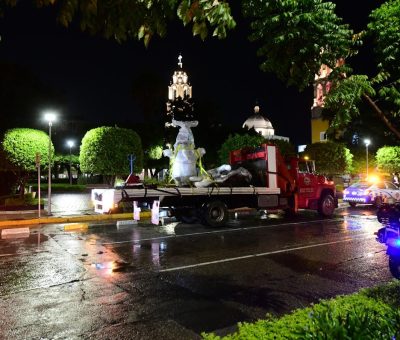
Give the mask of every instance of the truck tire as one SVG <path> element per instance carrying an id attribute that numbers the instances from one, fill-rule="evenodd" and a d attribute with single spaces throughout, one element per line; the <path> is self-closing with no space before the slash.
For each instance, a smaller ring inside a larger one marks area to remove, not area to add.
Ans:
<path id="1" fill-rule="evenodd" d="M 205 204 L 202 209 L 202 219 L 203 223 L 209 226 L 213 227 L 217 227 L 224 226 L 228 219 L 228 210 L 226 204 L 220 201 L 216 200 L 215 201 L 211 201 Z"/>
<path id="2" fill-rule="evenodd" d="M 333 215 L 335 208 L 335 203 L 334 198 L 329 194 L 325 194 L 327 195 L 322 196 L 319 201 L 318 204 L 318 212 L 321 216 L 326 217 L 330 217 Z"/>
<path id="3" fill-rule="evenodd" d="M 356 207 L 357 203 L 355 202 L 349 202 L 350 207 L 354 207 L 352 208 Z"/>

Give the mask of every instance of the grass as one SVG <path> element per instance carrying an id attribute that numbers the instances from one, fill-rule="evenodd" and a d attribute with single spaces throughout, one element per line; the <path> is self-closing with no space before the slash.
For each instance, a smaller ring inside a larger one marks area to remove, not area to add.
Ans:
<path id="1" fill-rule="evenodd" d="M 0 205 L 2 205 L 6 207 L 9 206 L 7 207 L 15 206 L 13 207 L 32 205 L 38 205 L 39 200 L 35 197 L 33 197 L 32 193 L 28 193 L 23 197 L 18 196 L 20 195 L 9 196 L 5 196 L 0 198 Z M 41 204 L 45 203 L 44 202 L 42 198 L 41 200 Z"/>
<path id="2" fill-rule="evenodd" d="M 264 320 L 260 320 L 253 323 L 238 323 L 238 332 L 222 337 L 209 333 L 202 333 L 203 338 L 209 340 L 270 339 L 361 339 L 366 340 L 389 339 L 400 339 L 400 281 L 395 280 L 385 285 L 363 289 L 357 293 L 345 296 L 339 296 L 333 299 L 323 300 L 307 308 L 295 310 L 290 314 L 278 318 L 268 314 Z"/>
<path id="3" fill-rule="evenodd" d="M 53 183 L 52 182 L 51 187 L 52 192 L 84 192 L 87 190 L 86 185 L 74 184 L 71 185 L 66 183 Z M 40 188 L 41 186 L 41 191 L 43 192 L 48 190 L 48 184 L 46 183 L 41 183 Z M 31 186 L 33 191 L 37 192 L 37 183 L 31 183 L 33 184 L 28 184 L 27 187 Z"/>

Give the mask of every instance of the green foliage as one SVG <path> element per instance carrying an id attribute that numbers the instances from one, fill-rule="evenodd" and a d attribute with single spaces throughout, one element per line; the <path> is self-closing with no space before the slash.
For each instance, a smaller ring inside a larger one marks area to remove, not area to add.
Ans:
<path id="1" fill-rule="evenodd" d="M 16 169 L 21 172 L 32 172 L 36 171 L 35 161 L 36 153 L 41 154 L 41 165 L 48 166 L 48 156 L 49 138 L 47 134 L 43 131 L 25 128 L 16 128 L 6 131 L 2 143 L 2 147 L 7 161 Z M 54 148 L 51 144 L 51 151 L 54 155 Z"/>
<path id="2" fill-rule="evenodd" d="M 250 18 L 252 31 L 250 39 L 262 43 L 258 53 L 264 59 L 260 67 L 265 71 L 274 73 L 288 85 L 294 85 L 301 90 L 314 83 L 314 78 L 322 64 L 328 65 L 333 71 L 327 80 L 333 85 L 325 100 L 324 117 L 331 122 L 330 134 L 349 125 L 360 113 L 361 101 L 366 102 L 375 114 L 386 126 L 396 138 L 400 140 L 400 126 L 397 119 L 400 114 L 400 66 L 398 62 L 400 58 L 400 0 L 385 1 L 380 7 L 371 13 L 367 30 L 354 34 L 335 13 L 335 4 L 319 0 L 279 0 L 275 1 L 245 0 L 243 4 L 244 13 Z M 376 59 L 371 58 L 371 69 L 375 68 L 378 72 L 371 80 L 365 75 L 351 75 L 352 71 L 350 66 L 351 56 L 355 55 L 362 44 L 362 39 L 368 35 L 373 38 L 366 41 L 375 43 Z M 345 59 L 346 65 L 337 62 Z"/>
<path id="3" fill-rule="evenodd" d="M 376 156 L 376 160 L 378 168 L 381 171 L 392 173 L 395 172 L 400 172 L 400 146 L 385 146 L 377 150 Z"/>
<path id="4" fill-rule="evenodd" d="M 52 192 L 83 192 L 87 191 L 86 185 L 77 184 L 73 184 L 71 185 L 67 183 L 56 183 L 52 182 L 51 185 Z M 45 183 L 41 183 L 40 187 L 42 192 L 46 192 L 48 188 L 48 186 L 47 182 Z M 31 183 L 28 185 L 32 186 L 32 190 L 36 192 L 38 191 L 37 188 L 38 188 L 37 183 Z"/>
<path id="5" fill-rule="evenodd" d="M 252 134 L 248 133 L 241 134 L 237 133 L 233 135 L 229 135 L 218 151 L 219 158 L 222 164 L 226 164 L 229 163 L 229 156 L 230 152 L 239 149 L 247 147 L 255 147 L 259 146 L 264 143 L 269 144 L 276 145 L 280 151 L 282 156 L 295 156 L 296 154 L 295 147 L 291 143 L 284 140 L 272 139 L 270 140 L 265 138 L 257 133 Z"/>
<path id="6" fill-rule="evenodd" d="M 265 320 L 260 320 L 254 323 L 239 323 L 237 332 L 222 338 L 212 334 L 202 333 L 203 338 L 208 340 L 225 339 L 321 339 L 364 339 L 368 340 L 383 339 L 393 339 L 400 336 L 400 313 L 398 306 L 400 286 L 399 282 L 394 281 L 387 285 L 362 290 L 358 293 L 347 296 L 340 296 L 334 299 L 322 300 L 317 304 L 304 309 L 299 309 L 288 315 L 278 318 L 268 314 Z"/>
<path id="7" fill-rule="evenodd" d="M 331 117 L 327 117 L 331 122 L 330 129 L 342 129 L 352 121 L 356 117 L 360 114 L 359 108 L 364 94 L 372 96 L 376 93 L 367 77 L 368 76 L 358 75 L 354 75 L 334 83 L 328 95 L 325 100 L 325 107 L 330 112 L 335 114 Z"/>
<path id="8" fill-rule="evenodd" d="M 210 0 L 164 0 L 160 1 L 146 0 L 127 0 L 123 1 L 93 0 L 68 1 L 58 0 L 34 0 L 38 7 L 52 6 L 58 10 L 58 21 L 65 27 L 72 25 L 73 21 L 79 20 L 81 30 L 93 34 L 100 34 L 109 39 L 114 39 L 119 42 L 132 38 L 144 41 L 146 47 L 153 35 L 165 36 L 167 29 L 167 24 L 177 17 L 182 21 L 184 25 L 193 24 L 192 30 L 194 35 L 199 35 L 203 40 L 207 35 L 209 30 L 212 29 L 212 35 L 224 39 L 228 30 L 235 27 L 235 22 L 231 15 L 228 2 L 223 0 L 218 1 Z M 0 12 L 5 5 L 14 6 L 17 2 L 13 0 L 5 0 L 0 7 Z"/>
<path id="9" fill-rule="evenodd" d="M 353 155 L 351 154 L 349 149 L 342 144 L 331 141 L 321 142 L 311 144 L 307 146 L 304 152 L 305 155 L 309 156 L 309 158 L 315 160 L 316 168 L 319 173 L 328 175 L 341 174 L 349 172 L 351 168 Z"/>
<path id="10" fill-rule="evenodd" d="M 233 135 L 229 135 L 227 139 L 221 146 L 218 152 L 219 158 L 222 164 L 229 164 L 229 155 L 231 151 L 239 149 L 246 147 L 254 147 L 258 146 L 264 142 L 265 138 L 261 135 L 239 134 L 237 133 Z"/>
<path id="11" fill-rule="evenodd" d="M 150 148 L 148 151 L 148 157 L 153 160 L 160 160 L 163 155 L 163 149 L 161 145 L 155 145 L 151 147 Z"/>
<path id="12" fill-rule="evenodd" d="M 72 155 L 67 154 L 69 155 L 56 154 L 54 158 L 54 162 L 59 164 L 68 165 L 69 165 L 70 160 L 71 162 L 73 167 L 79 166 L 79 155 L 72 154 Z"/>
<path id="13" fill-rule="evenodd" d="M 390 112 L 389 116 L 398 117 L 400 113 L 400 66 L 398 61 L 400 60 L 400 0 L 391 0 L 384 3 L 377 9 L 372 12 L 370 16 L 370 22 L 368 25 L 369 32 L 375 43 L 375 51 L 378 61 L 377 67 L 379 72 L 375 77 L 374 81 L 378 87 L 378 92 L 380 99 L 385 105 L 385 109 Z"/>
<path id="14" fill-rule="evenodd" d="M 3 203 L 2 201 L 2 203 L 5 207 L 9 207 L 13 206 L 14 207 L 16 206 L 21 207 L 19 206 L 33 205 L 37 206 L 38 204 L 38 197 L 37 199 L 35 195 L 34 197 L 34 193 L 28 193 L 23 196 L 25 197 L 16 196 L 5 198 Z M 43 204 L 43 200 L 41 198 L 41 204 Z"/>
<path id="15" fill-rule="evenodd" d="M 114 181 L 116 175 L 128 175 L 130 171 L 128 157 L 129 154 L 133 154 L 137 157 L 134 163 L 134 172 L 141 172 L 143 165 L 143 153 L 141 140 L 138 134 L 133 130 L 116 127 L 101 127 L 90 130 L 86 133 L 82 140 L 79 159 L 82 172 L 93 174 L 99 174 L 112 177 L 110 183 Z"/>
<path id="16" fill-rule="evenodd" d="M 353 33 L 335 13 L 335 4 L 318 0 L 281 0 L 273 1 L 254 0 L 242 2 L 245 15 L 252 20 L 251 24 L 252 32 L 250 40 L 259 41 L 262 45 L 258 53 L 264 60 L 260 66 L 264 71 L 273 72 L 283 81 L 290 85 L 295 85 L 302 90 L 314 82 L 314 75 L 318 73 L 321 65 L 325 64 L 333 68 L 339 59 L 348 57 L 356 52 L 354 48 L 358 40 L 354 38 Z"/>
<path id="17" fill-rule="evenodd" d="M 366 172 L 366 150 L 364 144 L 362 147 L 354 148 L 350 151 L 353 155 L 352 165 L 350 171 L 350 173 L 355 174 L 361 174 Z M 377 164 L 376 163 L 375 153 L 370 151 L 372 150 L 368 148 L 368 166 L 370 170 L 375 168 Z"/>
<path id="18" fill-rule="evenodd" d="M 372 12 L 370 16 L 370 22 L 368 25 L 369 32 L 375 41 L 375 51 L 380 62 L 378 65 L 381 71 L 386 72 L 393 77 L 400 78 L 400 66 L 398 62 L 400 58 L 400 0 L 391 0 L 390 1 L 386 1 L 377 9 Z"/>
<path id="19" fill-rule="evenodd" d="M 282 156 L 286 156 L 290 157 L 293 156 L 297 156 L 297 153 L 295 148 L 294 145 L 287 141 L 283 140 L 275 139 L 271 139 L 273 140 L 266 140 L 265 142 L 268 144 L 272 144 L 277 146 Z"/>

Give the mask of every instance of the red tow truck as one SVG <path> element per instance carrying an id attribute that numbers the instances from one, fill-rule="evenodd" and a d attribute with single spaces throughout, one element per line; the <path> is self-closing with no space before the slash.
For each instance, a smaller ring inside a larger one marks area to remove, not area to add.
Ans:
<path id="1" fill-rule="evenodd" d="M 266 210 L 282 209 L 290 213 L 296 213 L 298 209 L 307 209 L 316 210 L 324 217 L 331 217 L 337 205 L 335 184 L 324 176 L 315 173 L 314 163 L 297 158 L 284 159 L 275 145 L 263 144 L 257 148 L 248 148 L 232 151 L 230 155 L 230 164 L 232 169 L 243 167 L 251 173 L 251 181 L 248 185 L 230 186 L 213 185 L 204 188 L 168 186 L 162 187 L 141 185 L 133 188 L 105 189 L 92 189 L 92 198 L 97 213 L 108 213 L 117 208 L 120 202 L 136 202 L 136 204 L 151 204 L 155 201 L 159 201 L 159 206 L 168 210 L 169 216 L 174 216 L 179 220 L 186 223 L 193 223 L 200 220 L 203 224 L 211 226 L 222 226 L 228 221 L 228 209 L 232 209 L 245 207 Z"/>

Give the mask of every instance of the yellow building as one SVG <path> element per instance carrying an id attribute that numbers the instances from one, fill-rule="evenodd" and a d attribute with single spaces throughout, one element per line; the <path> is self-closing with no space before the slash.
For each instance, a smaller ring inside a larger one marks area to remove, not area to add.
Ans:
<path id="1" fill-rule="evenodd" d="M 315 76 L 314 89 L 314 98 L 313 105 L 311 109 L 311 139 L 312 143 L 319 142 L 327 140 L 326 132 L 330 126 L 329 121 L 322 118 L 322 112 L 324 105 L 324 100 L 326 95 L 329 91 L 331 87 L 331 82 L 328 77 L 332 71 L 332 69 L 326 65 L 322 65 L 319 71 Z M 339 59 L 336 64 L 336 66 L 340 66 L 344 64 L 344 59 Z"/>
<path id="2" fill-rule="evenodd" d="M 314 98 L 313 105 L 311 109 L 311 142 L 314 143 L 323 141 L 327 141 L 326 132 L 329 127 L 329 121 L 322 119 L 322 112 L 324 105 L 324 99 L 327 92 L 329 91 L 331 83 L 327 79 L 332 70 L 326 65 L 322 65 L 319 71 L 315 76 L 314 89 Z"/>

